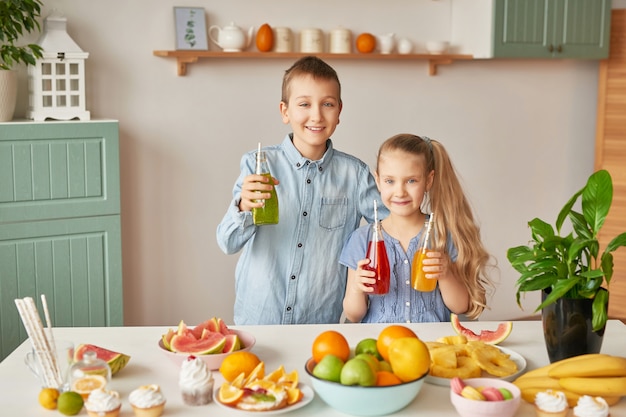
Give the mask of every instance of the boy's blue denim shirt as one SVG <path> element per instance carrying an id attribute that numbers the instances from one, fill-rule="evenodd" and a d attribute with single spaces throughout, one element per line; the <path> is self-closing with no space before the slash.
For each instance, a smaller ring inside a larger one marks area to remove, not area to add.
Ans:
<path id="1" fill-rule="evenodd" d="M 380 219 L 389 214 L 382 204 L 372 175 L 367 164 L 355 157 L 334 149 L 331 140 L 327 140 L 327 150 L 320 160 L 314 161 L 304 158 L 294 146 L 289 133 L 281 144 L 264 147 L 272 176 L 281 182 L 276 188 L 279 205 L 279 223 L 275 225 L 254 226 L 251 212 L 240 212 L 238 207 L 243 179 L 255 170 L 255 152 L 251 151 L 241 158 L 241 172 L 233 190 L 233 198 L 226 214 L 217 228 L 217 243 L 226 254 L 233 254 L 243 249 L 235 270 L 235 291 L 234 322 L 239 325 L 261 324 L 338 323 L 343 310 L 342 303 L 346 285 L 347 269 L 338 262 L 342 248 L 349 235 L 361 224 L 362 219 L 372 223 L 374 199 L 378 202 Z"/>

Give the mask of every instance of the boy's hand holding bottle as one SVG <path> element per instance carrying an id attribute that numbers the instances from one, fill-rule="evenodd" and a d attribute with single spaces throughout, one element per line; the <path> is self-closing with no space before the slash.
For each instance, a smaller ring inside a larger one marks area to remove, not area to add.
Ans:
<path id="1" fill-rule="evenodd" d="M 258 174 L 250 174 L 243 179 L 241 194 L 241 199 L 239 206 L 240 211 L 252 211 L 253 208 L 258 208 L 263 207 L 265 203 L 264 200 L 271 199 L 271 191 L 273 190 L 274 186 L 279 184 L 279 180 L 273 177 L 269 177 Z"/>

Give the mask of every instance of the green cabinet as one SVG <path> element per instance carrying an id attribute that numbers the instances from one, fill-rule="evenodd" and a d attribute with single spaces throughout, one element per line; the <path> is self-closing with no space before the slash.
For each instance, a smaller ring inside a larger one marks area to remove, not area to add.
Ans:
<path id="1" fill-rule="evenodd" d="M 603 59 L 608 57 L 611 10 L 611 0 L 495 0 L 493 11 L 493 57 L 550 58 Z"/>
<path id="2" fill-rule="evenodd" d="M 118 125 L 116 121 L 74 121 L 70 122 L 24 122 L 0 123 L 0 361 L 27 337 L 14 302 L 16 298 L 33 297 L 41 310 L 40 294 L 45 294 L 53 325 L 57 327 L 78 326 L 123 326 L 120 203 L 119 180 L 119 148 Z"/>

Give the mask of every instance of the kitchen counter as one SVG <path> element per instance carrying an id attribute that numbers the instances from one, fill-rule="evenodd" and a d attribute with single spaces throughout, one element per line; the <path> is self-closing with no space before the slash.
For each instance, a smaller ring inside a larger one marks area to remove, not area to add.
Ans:
<path id="1" fill-rule="evenodd" d="M 121 417 L 133 417 L 133 412 L 128 402 L 128 394 L 139 385 L 159 384 L 167 400 L 164 416 L 237 416 L 246 414 L 236 410 L 228 411 L 213 402 L 206 406 L 192 407 L 184 405 L 177 385 L 178 367 L 163 354 L 157 344 L 160 338 L 171 326 L 157 327 L 54 328 L 56 339 L 70 339 L 76 344 L 89 343 L 130 355 L 131 359 L 127 366 L 112 378 L 110 388 L 118 391 L 122 399 Z M 284 364 L 286 371 L 298 370 L 301 382 L 310 386 L 309 378 L 304 369 L 305 362 L 311 355 L 311 345 L 315 337 L 323 331 L 331 329 L 337 330 L 344 334 L 353 348 L 362 338 L 376 337 L 387 324 L 338 324 L 334 325 L 310 325 L 232 326 L 232 328 L 248 331 L 256 337 L 256 344 L 252 350 L 265 364 L 266 371 L 271 371 Z M 38 403 L 37 398 L 40 388 L 37 381 L 24 364 L 24 357 L 31 347 L 28 339 L 0 363 L 0 409 L 3 416 L 26 416 L 31 417 L 61 415 L 42 408 Z M 520 321 L 514 323 L 512 334 L 500 345 L 522 355 L 527 361 L 526 371 L 549 364 L 542 333 L 541 321 Z M 420 393 L 411 404 L 394 415 L 402 416 L 454 417 L 458 415 L 449 400 L 449 390 L 445 387 L 425 383 Z M 610 320 L 607 325 L 602 349 L 603 353 L 623 356 L 626 343 L 626 325 L 616 320 Z M 451 323 L 414 323 L 406 325 L 414 330 L 422 340 L 427 341 L 454 334 Z M 308 404 L 290 415 L 307 416 L 347 416 L 330 408 L 320 398 L 316 397 Z M 496 328 L 498 322 L 468 322 L 463 324 L 474 330 Z M 612 417 L 626 416 L 626 400 L 622 400 L 611 408 Z M 535 416 L 534 408 L 523 400 L 516 416 Z M 224 378 L 215 370 L 215 388 L 219 387 Z M 84 408 L 79 415 L 87 416 Z"/>

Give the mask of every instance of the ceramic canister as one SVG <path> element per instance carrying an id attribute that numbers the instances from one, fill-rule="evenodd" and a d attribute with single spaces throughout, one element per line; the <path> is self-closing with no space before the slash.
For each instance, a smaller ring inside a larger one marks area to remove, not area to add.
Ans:
<path id="1" fill-rule="evenodd" d="M 329 47 L 330 53 L 351 53 L 352 37 L 351 30 L 344 28 L 337 28 L 330 31 L 330 45 Z"/>
<path id="2" fill-rule="evenodd" d="M 293 38 L 291 29 L 287 27 L 275 27 L 274 30 L 274 52 L 293 52 Z"/>
<path id="3" fill-rule="evenodd" d="M 313 28 L 306 29 L 302 29 L 300 36 L 300 52 L 305 53 L 319 53 L 323 52 L 324 43 L 323 40 L 323 33 L 321 29 Z"/>

